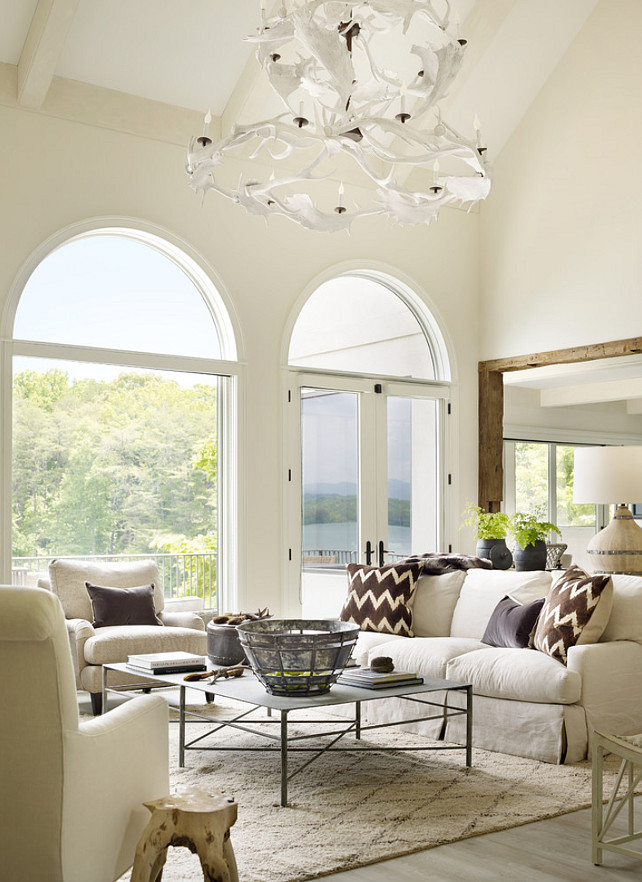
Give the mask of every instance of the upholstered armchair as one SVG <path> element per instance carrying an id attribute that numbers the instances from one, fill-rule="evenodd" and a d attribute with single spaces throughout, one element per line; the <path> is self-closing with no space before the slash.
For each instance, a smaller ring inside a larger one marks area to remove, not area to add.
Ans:
<path id="1" fill-rule="evenodd" d="M 48 580 L 38 580 L 39 587 L 48 588 L 59 598 L 65 615 L 77 687 L 90 693 L 93 712 L 99 714 L 102 708 L 102 665 L 106 663 L 126 662 L 130 654 L 152 653 L 166 651 L 183 651 L 201 654 L 207 653 L 207 636 L 202 618 L 191 612 L 165 610 L 164 597 L 157 565 L 153 560 L 130 562 L 95 562 L 60 558 L 50 561 Z M 139 619 L 154 624 L 107 624 L 94 628 L 94 611 L 86 583 L 102 588 L 127 589 L 152 586 L 153 607 L 151 617 Z M 110 685 L 125 685 L 141 680 L 134 675 L 112 673 L 110 677 Z"/>
<path id="2" fill-rule="evenodd" d="M 36 588 L 0 586 L 0 704 L 2 719 L 0 730 L 0 833 L 1 877 L 12 882 L 115 882 L 133 863 L 136 846 L 150 815 L 141 803 L 161 798 L 169 793 L 168 707 L 162 696 L 138 696 L 102 716 L 79 723 L 75 682 L 63 612 L 58 598 L 50 592 Z"/>

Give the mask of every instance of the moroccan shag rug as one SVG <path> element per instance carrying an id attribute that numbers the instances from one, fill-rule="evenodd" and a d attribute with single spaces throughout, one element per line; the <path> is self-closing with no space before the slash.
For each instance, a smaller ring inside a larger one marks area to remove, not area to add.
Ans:
<path id="1" fill-rule="evenodd" d="M 238 818 L 231 835 L 241 882 L 299 882 L 478 835 L 564 814 L 591 805 L 591 763 L 561 766 L 475 749 L 472 769 L 466 769 L 464 751 L 388 752 L 367 751 L 326 753 L 289 782 L 289 807 L 280 807 L 280 753 L 275 743 L 236 731 L 233 737 L 237 746 L 271 745 L 266 750 L 246 752 L 188 750 L 185 769 L 177 768 L 178 726 L 170 722 L 170 773 L 172 790 L 186 786 L 222 789 L 238 802 Z M 199 859 L 186 848 L 169 848 L 162 882 L 203 882 Z M 422 744 L 422 737 L 386 729 L 363 735 L 364 744 L 391 747 L 401 744 Z M 202 711 L 213 717 L 230 714 L 235 709 L 216 704 Z M 206 730 L 202 723 L 188 725 L 188 740 Z M 291 771 L 311 754 L 291 755 Z M 604 774 L 615 775 L 617 764 Z M 130 880 L 129 871 L 120 881 Z"/>

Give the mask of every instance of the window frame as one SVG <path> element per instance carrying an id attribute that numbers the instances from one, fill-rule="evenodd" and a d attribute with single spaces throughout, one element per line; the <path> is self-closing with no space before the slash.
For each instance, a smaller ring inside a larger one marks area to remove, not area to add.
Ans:
<path id="1" fill-rule="evenodd" d="M 239 500 L 243 498 L 239 480 L 239 441 L 243 427 L 239 424 L 243 409 L 238 403 L 244 392 L 244 370 L 238 359 L 237 345 L 238 333 L 232 323 L 232 314 L 221 293 L 224 289 L 216 276 L 184 242 L 172 241 L 171 235 L 150 226 L 105 223 L 103 219 L 81 223 L 54 235 L 33 252 L 23 266 L 15 281 L 2 318 L 2 337 L 0 341 L 0 437 L 3 443 L 0 465 L 0 582 L 12 584 L 12 441 L 13 419 L 13 357 L 22 356 L 88 363 L 207 375 L 228 380 L 217 384 L 220 395 L 217 411 L 219 450 L 218 492 L 220 509 L 218 522 L 219 562 L 217 585 L 219 606 L 233 606 L 244 599 L 238 597 L 241 580 L 239 573 Z M 126 237 L 159 251 L 179 267 L 191 280 L 204 300 L 216 329 L 224 358 L 208 358 L 35 341 L 13 338 L 13 325 L 21 296 L 35 268 L 55 250 L 79 238 L 101 235 Z"/>

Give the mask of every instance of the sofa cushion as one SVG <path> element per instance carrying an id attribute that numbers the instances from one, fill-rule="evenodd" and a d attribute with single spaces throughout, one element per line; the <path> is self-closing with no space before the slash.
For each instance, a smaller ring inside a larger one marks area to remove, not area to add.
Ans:
<path id="1" fill-rule="evenodd" d="M 484 651 L 469 652 L 452 659 L 447 665 L 447 679 L 472 683 L 474 693 L 491 697 L 538 703 L 573 704 L 581 698 L 581 678 L 579 674 L 568 670 L 565 665 L 549 656 L 531 649 L 487 647 Z M 511 724 L 507 717 L 507 725 Z"/>
<path id="2" fill-rule="evenodd" d="M 451 636 L 476 638 L 480 641 L 491 615 L 500 600 L 507 594 L 523 604 L 547 595 L 551 585 L 550 573 L 543 571 L 512 572 L 480 569 L 472 569 L 467 572 L 453 615 L 450 632 Z"/>
<path id="3" fill-rule="evenodd" d="M 106 626 L 129 625 L 150 625 L 162 626 L 163 624 L 156 614 L 154 606 L 154 584 L 127 588 L 117 588 L 105 586 L 97 586 L 86 582 L 86 588 L 91 601 L 93 617 L 93 627 L 98 628 Z"/>
<path id="4" fill-rule="evenodd" d="M 368 630 L 408 637 L 413 636 L 412 606 L 421 568 L 420 563 L 406 564 L 400 563 L 378 567 L 355 564 L 347 564 L 347 570 L 349 586 L 348 595 L 339 616 L 341 620 L 358 624 L 362 630 Z"/>
<path id="5" fill-rule="evenodd" d="M 413 604 L 413 629 L 416 636 L 424 637 L 443 636 L 449 636 L 453 613 L 465 578 L 465 571 L 454 571 L 441 575 L 421 575 L 418 582 Z"/>
<path id="6" fill-rule="evenodd" d="M 491 646 L 500 647 L 528 648 L 531 637 L 545 598 L 540 598 L 523 605 L 507 594 L 497 605 L 490 618 L 481 641 Z"/>
<path id="7" fill-rule="evenodd" d="M 382 647 L 392 642 L 406 642 L 406 638 L 384 633 L 371 631 L 360 631 L 358 635 L 357 642 L 351 656 L 359 666 L 364 666 L 368 664 L 370 650 L 378 647 Z M 380 655 L 388 655 L 383 647 Z"/>
<path id="8" fill-rule="evenodd" d="M 606 627 L 599 641 L 627 640 L 642 642 L 642 577 L 638 576 L 619 574 L 613 574 L 611 578 L 613 586 L 613 596 L 612 609 Z"/>
<path id="9" fill-rule="evenodd" d="M 51 561 L 49 565 L 49 577 L 52 591 L 58 596 L 62 604 L 66 618 L 76 618 L 92 620 L 92 611 L 90 599 L 85 586 L 86 581 L 98 585 L 105 585 L 121 588 L 130 588 L 151 583 L 155 585 L 154 599 L 156 613 L 160 612 L 164 606 L 164 597 L 157 564 L 152 560 L 113 562 L 85 561 L 60 558 Z"/>
<path id="10" fill-rule="evenodd" d="M 130 654 L 140 654 L 177 651 L 190 652 L 202 655 L 207 653 L 207 632 L 189 628 L 159 627 L 147 625 L 133 626 L 108 626 L 101 628 L 85 642 L 84 653 L 86 661 L 91 665 L 99 665 L 107 663 L 126 662 Z"/>
<path id="11" fill-rule="evenodd" d="M 556 582 L 546 599 L 539 618 L 534 638 L 534 644 L 536 648 L 566 664 L 568 650 L 571 646 L 597 642 L 605 629 L 611 612 L 613 599 L 613 582 L 608 574 L 590 575 L 577 566 L 573 566 Z"/>
<path id="12" fill-rule="evenodd" d="M 385 655 L 392 659 L 396 670 L 413 672 L 425 677 L 433 677 L 444 678 L 449 661 L 458 656 L 478 650 L 490 650 L 490 647 L 485 647 L 479 640 L 467 638 L 438 637 L 426 638 L 416 637 L 412 639 L 401 639 L 393 641 L 379 648 L 371 649 L 369 653 L 369 662 L 378 655 Z"/>

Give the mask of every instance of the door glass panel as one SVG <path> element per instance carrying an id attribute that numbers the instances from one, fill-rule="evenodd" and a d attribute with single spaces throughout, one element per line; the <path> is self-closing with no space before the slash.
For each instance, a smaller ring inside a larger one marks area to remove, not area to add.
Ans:
<path id="1" fill-rule="evenodd" d="M 548 513 L 549 493 L 548 444 L 538 442 L 515 442 L 515 499 L 516 511 L 527 513 L 539 512 L 544 514 Z"/>
<path id="2" fill-rule="evenodd" d="M 434 400 L 413 399 L 401 397 L 391 397 L 387 399 L 388 530 L 388 559 L 392 561 L 416 553 L 423 553 L 436 550 L 437 540 L 438 483 L 437 458 L 438 402 Z"/>
<path id="3" fill-rule="evenodd" d="M 301 390 L 302 446 L 302 561 L 304 568 L 335 567 L 343 569 L 346 563 L 359 561 L 358 528 L 359 444 L 359 402 L 357 393 L 322 390 L 306 388 Z"/>

